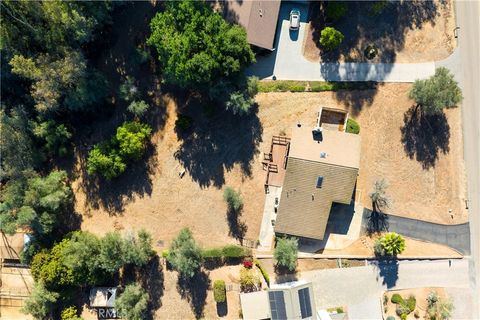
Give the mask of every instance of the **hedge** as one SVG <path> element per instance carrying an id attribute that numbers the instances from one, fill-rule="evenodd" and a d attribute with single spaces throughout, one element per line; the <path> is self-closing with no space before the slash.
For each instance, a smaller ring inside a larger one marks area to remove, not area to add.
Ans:
<path id="1" fill-rule="evenodd" d="M 221 303 L 226 301 L 226 293 L 225 282 L 222 280 L 216 280 L 214 283 L 214 289 L 213 287 L 214 293 L 214 299 L 217 303 Z"/>
<path id="2" fill-rule="evenodd" d="M 360 127 L 357 121 L 351 118 L 348 118 L 347 122 L 346 131 L 348 133 L 359 134 L 360 130 Z"/>
<path id="3" fill-rule="evenodd" d="M 308 83 L 310 87 L 309 91 L 314 92 L 330 91 L 347 90 L 363 90 L 372 89 L 376 88 L 376 82 L 333 82 L 313 81 L 307 82 L 303 81 L 281 80 L 267 80 L 263 81 L 259 81 L 258 86 L 258 92 L 301 92 L 306 91 Z"/>
<path id="4" fill-rule="evenodd" d="M 251 250 L 240 246 L 234 245 L 225 245 L 227 246 L 216 248 L 204 249 L 202 252 L 202 256 L 205 258 L 243 258 L 249 256 L 251 256 Z"/>
<path id="5" fill-rule="evenodd" d="M 258 259 L 255 259 L 254 261 L 256 266 L 258 267 L 261 272 L 262 275 L 266 282 L 268 286 L 270 285 L 270 281 L 269 276 L 267 272 L 264 267 Z"/>

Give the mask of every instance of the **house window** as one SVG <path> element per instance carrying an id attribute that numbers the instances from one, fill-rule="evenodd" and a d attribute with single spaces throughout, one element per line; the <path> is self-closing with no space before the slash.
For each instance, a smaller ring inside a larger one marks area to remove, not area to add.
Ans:
<path id="1" fill-rule="evenodd" d="M 301 311 L 301 315 L 302 319 L 312 317 L 312 312 L 310 300 L 309 288 L 303 288 L 298 291 L 299 301 Z"/>
<path id="2" fill-rule="evenodd" d="M 324 177 L 323 176 L 319 176 L 317 177 L 316 188 L 321 188 L 322 186 Z"/>

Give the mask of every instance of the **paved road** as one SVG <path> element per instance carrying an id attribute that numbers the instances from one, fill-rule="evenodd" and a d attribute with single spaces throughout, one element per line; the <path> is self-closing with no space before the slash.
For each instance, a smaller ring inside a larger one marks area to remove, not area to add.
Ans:
<path id="1" fill-rule="evenodd" d="M 247 75 L 255 75 L 262 79 L 271 79 L 273 75 L 279 80 L 333 81 L 368 81 L 391 82 L 412 82 L 416 79 L 428 77 L 434 73 L 436 66 L 443 65 L 455 65 L 458 59 L 455 54 L 443 61 L 419 63 L 397 63 L 393 64 L 383 63 L 376 64 L 366 63 L 324 63 L 307 61 L 302 53 L 307 24 L 308 10 L 308 4 L 300 3 L 282 2 L 275 40 L 276 50 L 265 57 L 257 57 L 257 63 L 247 70 Z M 289 12 L 294 7 L 300 10 L 302 19 L 299 31 L 293 32 L 289 31 Z"/>
<path id="2" fill-rule="evenodd" d="M 471 318 L 471 299 L 469 293 L 468 260 L 462 260 L 452 260 L 450 266 L 448 260 L 422 262 L 418 261 L 406 261 L 385 263 L 363 267 L 336 269 L 330 269 L 302 272 L 302 278 L 313 282 L 314 291 L 317 308 L 324 308 L 342 306 L 347 306 L 350 319 L 382 319 L 381 310 L 381 294 L 388 289 L 399 289 L 429 287 L 448 287 L 454 301 L 461 304 L 452 318 L 457 319 L 466 319 Z"/>
<path id="3" fill-rule="evenodd" d="M 471 243 L 472 261 L 470 270 L 471 280 L 474 288 L 475 296 L 474 303 L 476 317 L 480 318 L 479 304 L 480 294 L 480 239 L 479 235 L 480 221 L 480 209 L 479 205 L 480 183 L 480 169 L 479 165 L 480 161 L 480 114 L 479 110 L 480 104 L 480 11 L 480 5 L 478 1 L 455 1 L 456 17 L 457 24 L 460 28 L 458 42 L 461 55 L 461 68 L 458 73 L 460 80 L 464 97 L 462 105 L 463 114 L 464 156 L 467 175 L 469 206 L 469 211 L 471 234 Z"/>
<path id="4" fill-rule="evenodd" d="M 470 232 L 469 223 L 454 225 L 447 225 L 437 224 L 429 222 L 392 215 L 384 214 L 381 219 L 375 219 L 378 223 L 379 227 L 373 229 L 395 232 L 411 238 L 429 241 L 431 242 L 443 244 L 455 249 L 465 255 L 470 255 Z M 371 211 L 367 209 L 364 209 L 362 224 L 362 229 L 367 230 L 368 226 L 372 224 L 371 218 Z"/>

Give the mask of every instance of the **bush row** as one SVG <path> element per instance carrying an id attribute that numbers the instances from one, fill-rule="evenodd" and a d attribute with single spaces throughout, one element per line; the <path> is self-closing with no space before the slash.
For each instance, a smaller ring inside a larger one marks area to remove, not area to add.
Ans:
<path id="1" fill-rule="evenodd" d="M 256 266 L 258 267 L 268 286 L 270 286 L 270 281 L 269 276 L 266 270 L 259 260 L 257 259 L 254 260 Z"/>
<path id="2" fill-rule="evenodd" d="M 222 259 L 237 258 L 243 258 L 251 255 L 251 250 L 237 245 L 227 245 L 223 247 L 206 249 L 202 251 L 202 257 L 206 259 L 219 259 L 224 258 Z"/>
<path id="3" fill-rule="evenodd" d="M 302 92 L 307 91 L 308 84 L 310 85 L 310 89 L 308 91 L 315 92 L 329 91 L 348 90 L 363 90 L 372 89 L 376 87 L 376 82 L 330 82 L 314 81 L 310 82 L 300 81 L 290 81 L 292 80 L 284 81 L 279 80 L 271 81 L 258 81 L 258 92 Z"/>

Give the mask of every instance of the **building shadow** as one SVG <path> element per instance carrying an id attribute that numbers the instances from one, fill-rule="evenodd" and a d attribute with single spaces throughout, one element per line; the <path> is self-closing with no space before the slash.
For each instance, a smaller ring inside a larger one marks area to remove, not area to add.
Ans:
<path id="1" fill-rule="evenodd" d="M 377 280 L 382 279 L 382 284 L 386 286 L 388 290 L 392 288 L 396 285 L 398 278 L 398 271 L 399 265 L 398 260 L 394 259 L 383 259 L 379 260 L 376 260 L 372 263 L 378 271 Z"/>
<path id="2" fill-rule="evenodd" d="M 206 304 L 207 291 L 210 286 L 210 280 L 208 274 L 200 270 L 193 278 L 185 278 L 179 277 L 177 285 L 177 289 L 183 299 L 187 299 L 191 306 L 194 312 L 197 319 L 203 318 L 205 304 Z"/>
<path id="3" fill-rule="evenodd" d="M 250 113 L 244 116 L 234 115 L 219 106 L 210 117 L 205 117 L 202 113 L 202 108 L 190 106 L 182 106 L 182 113 L 186 114 L 195 120 L 190 134 L 186 137 L 178 137 L 183 141 L 174 155 L 190 175 L 192 179 L 202 187 L 214 186 L 220 189 L 225 183 L 225 171 L 230 171 L 238 164 L 244 176 L 250 177 L 252 173 L 252 161 L 259 151 L 258 146 L 262 139 L 263 127 L 257 115 L 259 106 L 253 105 Z"/>
<path id="4" fill-rule="evenodd" d="M 276 264 L 274 265 L 275 277 L 275 283 L 279 284 L 284 283 L 296 281 L 298 280 L 298 275 L 297 270 L 291 271 L 289 270 L 285 267 Z"/>
<path id="5" fill-rule="evenodd" d="M 416 106 L 412 106 L 404 115 L 404 125 L 400 128 L 401 132 L 401 141 L 404 146 L 404 149 L 408 157 L 421 163 L 424 169 L 429 169 L 435 166 L 439 153 L 447 154 L 449 150 L 450 128 L 446 117 L 444 113 L 433 115 L 425 115 Z"/>

